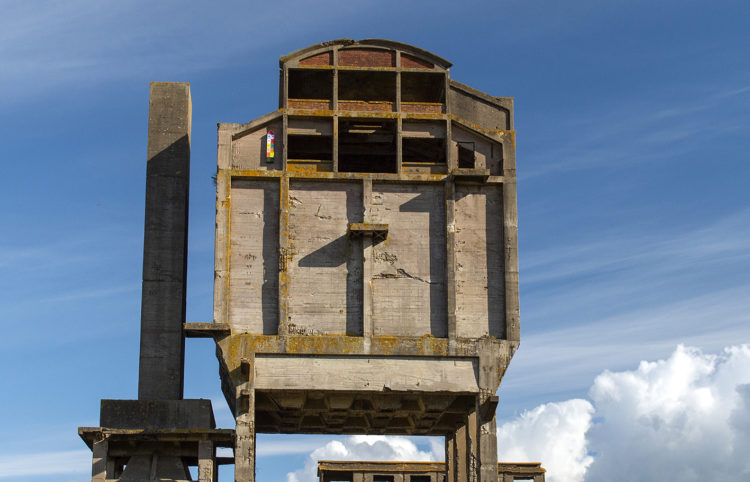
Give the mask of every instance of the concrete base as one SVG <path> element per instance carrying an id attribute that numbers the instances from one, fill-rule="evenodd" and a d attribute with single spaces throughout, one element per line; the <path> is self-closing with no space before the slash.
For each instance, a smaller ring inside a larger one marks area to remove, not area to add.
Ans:
<path id="1" fill-rule="evenodd" d="M 217 446 L 230 447 L 234 446 L 234 434 L 232 430 L 216 430 L 210 400 L 195 399 L 191 400 L 101 400 L 100 427 L 90 428 L 79 428 L 79 434 L 93 451 L 92 480 L 98 481 L 115 480 L 154 480 L 187 481 L 191 480 L 189 465 L 199 466 L 199 480 L 203 482 L 214 482 L 217 476 L 215 455 Z"/>

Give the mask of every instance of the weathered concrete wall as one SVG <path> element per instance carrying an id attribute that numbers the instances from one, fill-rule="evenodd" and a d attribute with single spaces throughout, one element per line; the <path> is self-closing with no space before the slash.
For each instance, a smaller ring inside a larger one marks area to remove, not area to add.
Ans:
<path id="1" fill-rule="evenodd" d="M 278 332 L 278 283 L 279 187 L 278 180 L 253 180 L 237 179 L 232 181 L 230 262 L 231 266 L 229 285 L 229 321 L 237 331 L 270 335 Z"/>
<path id="2" fill-rule="evenodd" d="M 454 156 L 458 157 L 458 142 L 465 142 L 474 143 L 475 168 L 484 169 L 489 169 L 491 176 L 499 176 L 503 175 L 503 167 L 502 158 L 503 154 L 501 144 L 490 140 L 471 131 L 454 124 L 451 130 L 451 147 Z"/>
<path id="3" fill-rule="evenodd" d="M 448 100 L 450 112 L 459 118 L 490 130 L 508 130 L 513 128 L 511 116 L 507 106 L 501 106 L 502 99 L 495 98 L 452 80 L 451 79 Z"/>
<path id="4" fill-rule="evenodd" d="M 362 248 L 347 236 L 348 224 L 362 222 L 363 216 L 361 183 L 332 183 L 301 181 L 293 181 L 290 185 L 289 239 L 291 255 L 289 263 L 289 328 L 291 333 L 362 335 Z"/>
<path id="5" fill-rule="evenodd" d="M 456 299 L 457 337 L 478 338 L 488 334 L 501 339 L 505 335 L 504 297 L 503 236 L 503 211 L 501 185 L 486 185 L 458 184 L 456 188 L 455 219 Z"/>
<path id="6" fill-rule="evenodd" d="M 278 119 L 249 132 L 232 142 L 232 165 L 232 169 L 257 170 L 281 169 L 283 154 L 283 140 L 282 121 Z M 269 158 L 266 156 L 267 152 L 267 135 L 269 131 L 274 132 L 274 158 Z"/>
<path id="7" fill-rule="evenodd" d="M 374 183 L 372 190 L 372 203 L 370 207 L 370 222 L 388 224 L 389 232 L 387 241 L 374 245 L 372 290 L 373 308 L 373 325 L 375 335 L 420 336 L 428 334 L 437 337 L 447 337 L 447 326 L 445 280 L 445 197 L 442 185 L 418 184 L 396 184 Z"/>
<path id="8" fill-rule="evenodd" d="M 381 392 L 386 391 L 401 392 L 414 391 L 417 387 L 422 392 L 478 393 L 479 389 L 478 382 L 478 368 L 475 360 L 467 358 L 391 357 L 335 356 L 286 356 L 257 354 L 255 360 L 254 386 L 258 390 L 305 390 L 312 386 L 321 391 L 366 392 Z"/>

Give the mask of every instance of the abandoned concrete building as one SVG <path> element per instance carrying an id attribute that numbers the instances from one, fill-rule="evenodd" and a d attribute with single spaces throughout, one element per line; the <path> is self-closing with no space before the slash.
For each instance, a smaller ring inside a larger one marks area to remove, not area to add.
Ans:
<path id="1" fill-rule="evenodd" d="M 331 40 L 280 58 L 279 109 L 245 124 L 218 124 L 214 309 L 212 323 L 185 323 L 188 197 L 190 162 L 191 105 L 189 84 L 152 83 L 150 97 L 139 383 L 138 400 L 101 400 L 100 427 L 79 428 L 80 435 L 93 450 L 92 480 L 190 480 L 189 466 L 197 466 L 199 481 L 215 481 L 217 464 L 233 464 L 237 481 L 255 481 L 256 433 L 365 434 L 431 435 L 445 437 L 445 464 L 432 472 L 451 482 L 510 480 L 498 470 L 495 414 L 499 384 L 519 342 L 516 181 L 512 99 L 487 95 L 450 79 L 450 62 L 421 49 L 389 40 Z M 210 401 L 182 399 L 185 337 L 206 337 L 215 340 L 223 392 L 237 422 L 234 429 L 216 429 Z M 234 457 L 216 457 L 216 447 L 232 447 Z"/>
<path id="2" fill-rule="evenodd" d="M 317 474 L 320 482 L 446 482 L 445 462 L 384 462 L 362 461 L 319 461 Z M 545 482 L 545 470 L 540 463 L 499 463 L 497 468 L 498 472 L 498 482 L 514 482 L 518 481 Z"/>

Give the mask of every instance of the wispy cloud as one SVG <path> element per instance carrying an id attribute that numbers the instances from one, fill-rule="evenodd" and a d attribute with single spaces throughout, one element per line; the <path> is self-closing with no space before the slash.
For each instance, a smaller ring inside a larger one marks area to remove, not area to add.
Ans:
<path id="1" fill-rule="evenodd" d="M 236 63 L 236 59 L 261 50 L 270 43 L 280 44 L 303 25 L 308 33 L 316 29 L 310 22 L 320 10 L 329 14 L 317 22 L 322 31 L 324 26 L 333 23 L 339 15 L 350 14 L 357 10 L 352 6 L 331 0 L 314 3 L 290 0 L 275 3 L 273 9 L 258 8 L 255 4 L 233 1 L 222 3 L 220 7 L 212 4 L 187 4 L 170 0 L 155 3 L 142 0 L 112 4 L 88 0 L 74 0 L 67 2 L 44 0 L 33 3 L 18 1 L 6 2 L 0 24 L 0 62 L 4 66 L 0 73 L 1 101 L 9 102 L 52 89 L 60 89 L 67 85 L 86 85 L 112 79 L 132 79 L 147 74 L 148 78 L 181 75 Z M 279 12 L 283 12 L 283 28 L 268 28 L 277 22 Z"/>
<path id="2" fill-rule="evenodd" d="M 588 111 L 577 112 L 574 119 L 560 119 L 558 123 L 550 124 L 550 130 L 540 138 L 534 139 L 534 143 L 549 147 L 531 148 L 525 161 L 519 165 L 519 179 L 523 181 L 538 176 L 590 168 L 613 168 L 640 163 L 669 160 L 705 145 L 706 140 L 743 131 L 747 128 L 747 109 L 735 111 L 737 105 L 750 105 L 750 86 L 730 87 L 724 86 L 706 94 L 687 94 L 678 101 L 630 99 L 611 105 L 592 106 Z M 560 129 L 552 125 L 565 125 L 566 129 Z M 729 111 L 726 106 L 735 106 Z"/>
<path id="3" fill-rule="evenodd" d="M 92 456 L 90 450 L 70 450 L 66 451 L 60 451 L 18 454 L 6 454 L 0 456 L 0 478 L 21 477 L 63 474 L 85 474 L 89 472 Z"/>

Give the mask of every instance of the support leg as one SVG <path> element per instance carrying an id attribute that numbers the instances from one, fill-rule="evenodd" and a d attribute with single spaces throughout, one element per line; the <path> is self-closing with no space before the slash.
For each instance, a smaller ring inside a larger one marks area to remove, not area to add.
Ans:
<path id="1" fill-rule="evenodd" d="M 108 440 L 105 438 L 94 442 L 93 447 L 92 470 L 92 482 L 104 482 L 107 477 Z"/>
<path id="2" fill-rule="evenodd" d="M 456 450 L 455 448 L 456 444 L 455 433 L 451 433 L 445 436 L 445 452 L 446 474 L 446 482 L 456 482 Z"/>
<path id="3" fill-rule="evenodd" d="M 198 453 L 199 464 L 198 473 L 199 482 L 214 482 L 215 478 L 215 450 L 213 442 L 209 440 L 203 440 L 199 442 Z"/>
<path id="4" fill-rule="evenodd" d="M 239 413 L 236 419 L 236 428 L 235 432 L 236 436 L 235 449 L 235 482 L 255 482 L 255 423 L 254 416 L 255 412 L 254 403 L 254 391 L 250 389 L 248 394 L 243 396 L 238 400 L 241 413 Z"/>
<path id="5" fill-rule="evenodd" d="M 482 410 L 478 414 L 484 415 L 480 421 L 478 433 L 479 451 L 479 473 L 481 482 L 498 482 L 498 461 L 497 450 L 496 417 L 495 412 L 493 409 L 490 413 L 482 414 Z"/>

